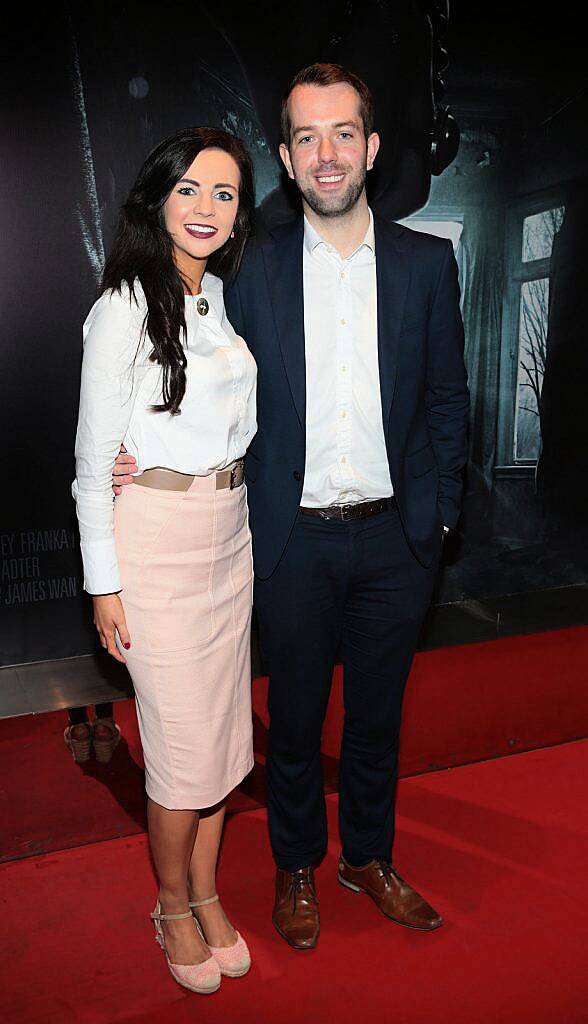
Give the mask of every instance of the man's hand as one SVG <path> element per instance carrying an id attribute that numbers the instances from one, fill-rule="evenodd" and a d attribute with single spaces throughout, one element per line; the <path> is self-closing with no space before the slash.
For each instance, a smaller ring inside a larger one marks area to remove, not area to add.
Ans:
<path id="1" fill-rule="evenodd" d="M 116 635 L 117 631 L 122 645 L 126 650 L 130 649 L 131 643 L 122 603 L 117 593 L 93 596 L 94 614 L 94 623 L 99 634 L 101 645 L 119 662 L 126 664 L 124 657 L 120 654 L 116 644 Z"/>
<path id="2" fill-rule="evenodd" d="M 137 471 L 137 465 L 136 460 L 133 456 L 128 454 L 124 446 L 125 445 L 121 445 L 120 452 L 116 460 L 112 476 L 112 488 L 115 495 L 117 496 L 121 494 L 124 485 L 133 484 L 133 476 L 131 475 Z"/>

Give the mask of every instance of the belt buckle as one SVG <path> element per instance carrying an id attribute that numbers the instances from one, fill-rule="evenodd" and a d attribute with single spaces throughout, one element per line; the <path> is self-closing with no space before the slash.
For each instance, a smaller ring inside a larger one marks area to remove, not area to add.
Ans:
<path id="1" fill-rule="evenodd" d="M 352 506 L 348 504 L 343 504 L 339 506 L 340 510 L 340 516 L 342 522 L 348 521 L 346 512 L 351 512 Z"/>

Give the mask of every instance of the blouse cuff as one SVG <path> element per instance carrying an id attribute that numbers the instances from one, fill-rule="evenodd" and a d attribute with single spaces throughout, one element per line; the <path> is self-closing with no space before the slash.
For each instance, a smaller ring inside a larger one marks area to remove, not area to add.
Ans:
<path id="1" fill-rule="evenodd" d="M 82 541 L 81 545 L 84 569 L 84 589 L 91 595 L 102 595 L 120 592 L 122 588 L 114 538 L 106 540 L 89 542 Z"/>

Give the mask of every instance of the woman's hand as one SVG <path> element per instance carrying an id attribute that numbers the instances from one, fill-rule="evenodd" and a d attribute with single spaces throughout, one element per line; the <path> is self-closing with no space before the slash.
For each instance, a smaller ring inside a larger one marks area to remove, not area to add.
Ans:
<path id="1" fill-rule="evenodd" d="M 120 654 L 115 642 L 115 632 L 117 632 L 124 648 L 129 649 L 131 644 L 122 603 L 118 594 L 108 594 L 93 596 L 94 616 L 94 623 L 98 631 L 102 647 L 117 660 L 126 665 L 124 657 Z"/>
<path id="2" fill-rule="evenodd" d="M 133 456 L 128 454 L 124 445 L 121 445 L 119 453 L 116 460 L 112 475 L 112 489 L 116 497 L 122 493 L 124 485 L 133 484 L 133 474 L 137 472 L 137 463 Z"/>

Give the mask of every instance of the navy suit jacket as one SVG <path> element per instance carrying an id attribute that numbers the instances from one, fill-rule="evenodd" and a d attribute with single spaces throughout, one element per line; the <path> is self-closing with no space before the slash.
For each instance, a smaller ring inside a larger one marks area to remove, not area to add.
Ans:
<path id="1" fill-rule="evenodd" d="M 377 281 L 379 373 L 383 424 L 391 478 L 406 539 L 418 560 L 428 567 L 438 554 L 442 526 L 455 527 L 459 515 L 462 487 L 462 470 L 466 460 L 469 401 L 463 354 L 463 326 L 460 312 L 457 268 L 451 243 L 374 217 Z M 306 387 L 303 288 L 303 218 L 248 244 L 239 273 L 225 295 L 227 314 L 236 331 L 245 339 L 258 365 L 258 431 L 247 452 L 245 466 L 256 575 L 264 580 L 272 574 L 286 547 L 301 501 L 305 464 L 305 427 Z"/>

